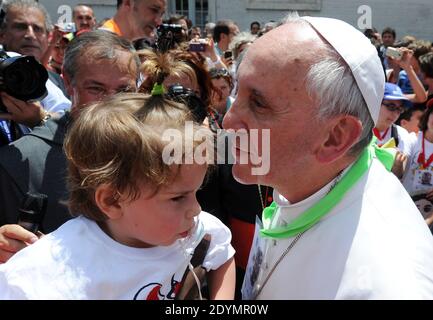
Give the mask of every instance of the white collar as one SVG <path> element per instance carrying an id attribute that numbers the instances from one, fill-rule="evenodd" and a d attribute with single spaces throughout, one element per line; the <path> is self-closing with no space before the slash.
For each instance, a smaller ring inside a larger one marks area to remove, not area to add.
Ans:
<path id="1" fill-rule="evenodd" d="M 279 209 L 276 214 L 271 224 L 271 227 L 276 227 L 282 225 L 288 224 L 328 194 L 340 179 L 340 178 L 346 174 L 353 164 L 351 164 L 327 184 L 315 193 L 305 199 L 300 201 L 293 204 L 282 195 L 274 188 L 273 194 L 274 202 L 278 205 Z"/>

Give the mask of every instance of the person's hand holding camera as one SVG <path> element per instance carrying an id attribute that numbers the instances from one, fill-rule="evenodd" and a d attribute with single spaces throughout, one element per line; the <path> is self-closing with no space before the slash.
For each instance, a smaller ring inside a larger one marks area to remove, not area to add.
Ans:
<path id="1" fill-rule="evenodd" d="M 15 224 L 11 224 L 9 225 L 4 225 L 0 227 L 0 263 L 5 263 L 17 252 L 38 240 L 38 236 L 28 231 L 19 225 Z"/>
<path id="2" fill-rule="evenodd" d="M 232 66 L 233 62 L 232 52 L 230 51 L 226 51 L 223 56 L 222 61 L 225 65 L 229 67 Z"/>
<path id="3" fill-rule="evenodd" d="M 218 57 L 215 52 L 214 47 L 214 43 L 212 39 L 205 39 L 195 38 L 190 41 L 190 51 L 192 52 L 196 52 L 202 56 L 202 57 L 211 59 L 214 62 L 218 60 Z M 193 45 L 197 45 L 201 43 L 204 50 L 192 50 Z"/>
<path id="4" fill-rule="evenodd" d="M 4 92 L 3 91 L 0 95 L 3 103 L 9 113 L 0 113 L 0 119 L 11 120 L 17 123 L 25 125 L 32 128 L 39 124 L 47 118 L 48 114 L 43 108 L 39 102 L 26 102 L 15 98 L 9 95 Z"/>
<path id="5" fill-rule="evenodd" d="M 403 48 L 398 48 L 398 51 L 401 52 L 402 55 L 400 59 L 395 59 L 391 57 L 388 57 L 391 61 L 400 67 L 400 68 L 405 70 L 406 71 L 411 68 L 411 59 L 413 56 L 413 51 L 407 48 Z"/>
<path id="6" fill-rule="evenodd" d="M 206 57 L 209 58 L 212 64 L 209 68 L 209 69 L 214 68 L 227 68 L 220 57 L 216 54 L 215 48 L 215 44 L 213 40 L 214 39 L 208 39 L 206 46 L 205 44 L 205 49 L 203 52 L 199 52 L 199 54 L 206 58 Z"/>

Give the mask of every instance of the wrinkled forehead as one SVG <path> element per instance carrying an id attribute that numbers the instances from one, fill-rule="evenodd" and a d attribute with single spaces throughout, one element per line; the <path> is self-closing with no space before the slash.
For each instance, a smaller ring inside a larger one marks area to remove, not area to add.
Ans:
<path id="1" fill-rule="evenodd" d="M 103 57 L 99 57 L 95 55 L 92 56 L 90 50 L 87 50 L 86 54 L 79 57 L 76 67 L 78 72 L 87 74 L 91 72 L 89 72 L 89 68 L 95 67 L 99 68 L 102 75 L 102 77 L 113 77 L 114 73 L 117 77 L 119 73 L 136 80 L 138 73 L 138 67 L 135 55 L 131 52 L 125 50 L 115 49 L 114 52 L 115 56 L 111 58 Z"/>
<path id="2" fill-rule="evenodd" d="M 149 6 L 155 6 L 160 8 L 161 9 L 165 10 L 167 5 L 167 1 L 165 0 L 140 0 L 137 2 L 141 2 Z"/>
<path id="3" fill-rule="evenodd" d="M 92 8 L 85 6 L 77 6 L 73 11 L 73 16 L 86 15 L 88 15 L 93 16 L 94 14 Z"/>
<path id="4" fill-rule="evenodd" d="M 30 21 L 32 23 L 37 23 L 41 25 L 45 25 L 45 18 L 44 14 L 40 9 L 31 7 L 27 7 L 11 6 L 6 17 L 6 21 L 9 23 L 22 22 L 26 22 Z"/>
<path id="5" fill-rule="evenodd" d="M 239 73 L 246 72 L 253 67 L 257 69 L 266 69 L 268 73 L 272 74 L 276 76 L 281 74 L 287 77 L 306 74 L 311 66 L 322 58 L 325 53 L 326 45 L 323 39 L 307 24 L 288 23 L 277 28 L 267 33 L 251 44 L 240 66 Z"/>
<path id="6" fill-rule="evenodd" d="M 294 22 L 292 23 L 288 23 L 270 31 L 255 41 L 257 45 L 271 51 L 277 50 L 283 53 L 287 56 L 301 56 L 309 57 L 316 53 L 314 52 L 325 46 L 325 42 L 307 22 L 300 22 L 298 23 Z M 311 52 L 313 48 L 315 50 Z"/>

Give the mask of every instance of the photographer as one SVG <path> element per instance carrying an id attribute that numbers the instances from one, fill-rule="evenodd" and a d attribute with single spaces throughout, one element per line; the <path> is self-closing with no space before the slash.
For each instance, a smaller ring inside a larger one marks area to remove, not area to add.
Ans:
<path id="1" fill-rule="evenodd" d="M 70 108 L 70 102 L 56 86 L 48 79 L 45 84 L 47 95 L 39 102 L 35 102 L 23 101 L 12 96 L 0 90 L 0 147 L 16 140 L 25 134 L 30 132 L 35 126 L 42 124 L 55 113 L 63 113 Z M 17 54 L 8 52 L 8 56 L 13 57 L 18 56 Z M 29 72 L 32 70 L 23 70 L 23 72 Z M 2 65 L 0 61 L 0 70 Z"/>
<path id="2" fill-rule="evenodd" d="M 49 52 L 54 45 L 55 47 L 55 42 L 49 43 L 49 34 L 52 29 L 51 19 L 44 6 L 33 0 L 12 0 L 3 5 L 2 10 L 4 15 L 3 20 L 0 24 L 0 42 L 6 50 L 18 53 L 22 55 L 34 56 L 42 65 L 47 65 L 49 57 Z M 63 81 L 57 73 L 49 72 L 49 79 L 65 93 Z"/>
<path id="3" fill-rule="evenodd" d="M 3 6 L 4 17 L 0 29 L 0 42 L 3 46 L 5 50 L 16 52 L 23 55 L 34 56 L 36 60 L 40 60 L 47 49 L 48 45 L 47 35 L 51 25 L 48 14 L 43 6 L 32 0 L 12 0 Z M 41 123 L 50 116 L 46 113 L 61 112 L 70 107 L 70 102 L 56 86 L 49 79 L 46 83 L 48 95 L 39 103 L 21 101 L 1 91 L 1 98 L 3 105 L 3 109 L 0 114 L 0 145 L 4 145 L 17 139 L 25 133 L 29 132 L 31 128 Z M 6 54 L 12 58 L 18 54 L 10 52 Z M 1 60 L 7 60 L 6 56 Z"/>
<path id="4" fill-rule="evenodd" d="M 409 63 L 410 67 L 418 78 L 421 78 L 421 73 L 419 61 L 419 57 L 431 51 L 432 44 L 428 41 L 418 40 L 408 45 L 408 49 L 413 54 L 411 54 Z M 417 90 L 414 84 L 413 77 L 411 77 L 411 71 L 409 71 L 402 66 L 401 65 L 401 70 L 398 75 L 398 79 L 397 83 L 405 94 L 411 94 L 416 93 Z M 414 101 L 420 103 L 425 101 L 425 99 L 421 101 Z M 399 49 L 402 50 L 403 48 Z"/>
<path id="5" fill-rule="evenodd" d="M 188 41 L 188 32 L 189 30 L 187 21 L 187 17 L 181 15 L 175 14 L 176 15 L 171 15 L 167 21 L 165 21 L 165 23 L 170 24 L 176 24 L 180 26 L 181 28 L 181 42 L 185 42 Z"/>
<path id="6" fill-rule="evenodd" d="M 427 97 L 427 93 L 418 75 L 420 75 L 420 69 L 418 59 L 419 55 L 415 52 L 407 48 L 399 48 L 397 49 L 400 54 L 400 58 L 393 58 L 392 56 L 388 56 L 388 62 L 394 69 L 391 77 L 394 78 L 397 73 L 400 79 L 396 84 L 400 87 L 407 98 L 413 103 L 422 103 L 426 101 Z"/>

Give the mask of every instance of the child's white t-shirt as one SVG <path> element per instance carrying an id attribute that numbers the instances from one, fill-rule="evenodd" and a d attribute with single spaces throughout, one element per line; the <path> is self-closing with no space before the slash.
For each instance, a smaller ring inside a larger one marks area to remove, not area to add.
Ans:
<path id="1" fill-rule="evenodd" d="M 423 150 L 422 148 L 423 136 L 422 132 L 418 132 L 417 141 L 412 153 L 408 159 L 406 170 L 402 180 L 405 188 L 412 197 L 418 194 L 428 193 L 433 190 L 433 163 L 428 166 L 425 169 L 422 164 L 418 162 L 419 155 Z M 425 161 L 429 160 L 429 157 L 433 155 L 433 143 L 432 143 L 425 139 L 424 141 L 425 155 Z"/>
<path id="2" fill-rule="evenodd" d="M 171 245 L 148 248 L 135 248 L 122 245 L 105 234 L 95 222 L 80 216 L 67 222 L 55 231 L 14 255 L 6 264 L 0 265 L 0 299 L 123 299 L 156 300 L 174 299 L 189 260 L 185 258 L 184 249 L 191 251 L 191 244 L 194 248 L 198 243 L 192 243 L 193 239 L 181 246 L 180 240 Z M 212 238 L 203 265 L 208 271 L 217 269 L 233 256 L 235 251 L 231 245 L 231 234 L 228 228 L 217 218 L 205 212 L 200 212 L 199 218 L 204 228 L 204 232 L 210 234 Z"/>

